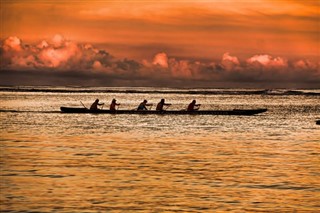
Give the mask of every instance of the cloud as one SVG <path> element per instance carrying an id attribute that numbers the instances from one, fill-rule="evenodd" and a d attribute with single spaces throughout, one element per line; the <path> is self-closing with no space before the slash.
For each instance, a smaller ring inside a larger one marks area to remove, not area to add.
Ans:
<path id="1" fill-rule="evenodd" d="M 103 67 L 100 61 L 94 61 L 93 66 L 92 65 L 93 69 L 98 70 L 102 69 Z"/>
<path id="2" fill-rule="evenodd" d="M 58 67 L 62 64 L 64 63 L 64 64 L 71 60 L 79 61 L 82 55 L 82 53 L 79 48 L 75 43 L 69 42 L 64 42 L 63 47 L 62 45 L 62 41 L 57 42 L 59 43 L 55 43 L 54 42 L 53 47 L 47 47 L 41 50 L 38 55 L 40 61 L 44 66 L 49 67 Z"/>
<path id="3" fill-rule="evenodd" d="M 224 53 L 222 59 L 223 63 L 225 61 L 229 61 L 233 63 L 234 64 L 238 65 L 240 64 L 238 58 L 234 56 L 231 56 L 230 53 L 226 52 L 228 53 Z"/>
<path id="4" fill-rule="evenodd" d="M 176 60 L 175 58 L 171 58 L 169 59 L 166 53 L 162 52 L 157 54 L 156 54 L 153 59 L 152 63 L 151 63 L 144 61 L 143 64 L 152 69 L 154 73 L 157 73 L 161 75 L 167 75 L 176 78 L 188 78 L 192 77 L 192 73 L 191 66 L 190 62 L 187 60 Z"/>
<path id="5" fill-rule="evenodd" d="M 311 55 L 315 58 L 319 52 L 318 44 L 319 40 L 319 7 L 315 7 L 313 1 L 288 0 L 282 1 L 267 0 L 259 1 L 250 1 L 250 4 L 245 4 L 241 1 L 233 1 L 230 8 L 230 1 L 142 1 L 120 1 L 116 3 L 112 1 L 77 1 L 77 5 L 72 1 L 51 1 L 47 4 L 40 1 L 2 1 L 2 26 L 4 30 L 2 38 L 15 34 L 21 35 L 30 40 L 34 40 L 40 37 L 45 37 L 55 32 L 62 32 L 80 40 L 105 44 L 115 54 L 140 60 L 160 51 L 165 51 L 167 54 L 189 58 L 199 57 L 209 59 L 222 54 L 227 51 L 231 51 L 240 58 L 247 57 L 248 52 L 255 55 L 257 50 L 276 56 L 280 53 L 285 53 L 287 57 L 299 57 L 299 55 Z M 58 36 L 51 43 L 52 47 L 58 48 L 63 39 Z M 143 49 L 139 47 L 154 45 L 154 49 L 148 48 Z M 164 47 L 169 47 L 177 50 L 173 52 Z M 108 30 L 104 29 L 108 25 Z"/>
<path id="6" fill-rule="evenodd" d="M 163 53 L 159 53 L 154 56 L 153 63 L 155 65 L 160 65 L 161 67 L 168 68 L 168 58 L 166 53 L 162 52 Z"/>
<path id="7" fill-rule="evenodd" d="M 1 54 L 4 60 L 1 61 L 1 67 L 8 69 L 41 69 L 54 68 L 57 70 L 66 70 L 79 69 L 83 70 L 98 69 L 97 63 L 101 63 L 101 68 L 109 66 L 114 62 L 110 62 L 113 58 L 110 54 L 103 50 L 94 49 L 91 44 L 78 44 L 75 42 L 67 40 L 62 35 L 56 34 L 51 41 L 42 40 L 38 45 L 24 45 L 20 39 L 16 37 L 10 37 L 4 40 L 1 46 Z"/>
<path id="8" fill-rule="evenodd" d="M 17 37 L 16 36 L 12 36 L 8 38 L 4 41 L 4 42 L 2 46 L 2 47 L 4 50 L 5 51 L 13 51 L 18 52 L 22 50 L 21 44 L 21 40 Z"/>
<path id="9" fill-rule="evenodd" d="M 240 65 L 240 63 L 237 57 L 235 56 L 231 56 L 228 52 L 223 54 L 221 64 L 225 70 L 230 71 L 237 69 L 237 71 Z"/>
<path id="10" fill-rule="evenodd" d="M 268 55 L 264 54 L 266 55 L 255 55 L 247 60 L 247 63 L 252 64 L 259 64 L 266 67 L 287 67 L 287 61 L 284 59 L 280 57 L 273 58 L 272 56 Z"/>
<path id="11" fill-rule="evenodd" d="M 44 40 L 40 42 L 36 47 L 40 49 L 48 47 L 50 45 Z"/>
<path id="12" fill-rule="evenodd" d="M 304 87 L 309 87 L 320 84 L 320 62 L 309 59 L 305 59 L 289 60 L 283 57 L 268 55 L 270 54 L 257 54 L 243 60 L 227 52 L 223 54 L 220 61 L 200 61 L 190 58 L 186 59 L 182 58 L 173 57 L 165 52 L 160 52 L 154 55 L 153 59 L 149 61 L 145 59 L 140 62 L 126 58 L 122 59 L 116 58 L 103 49 L 99 49 L 90 44 L 80 44 L 69 40 L 60 35 L 56 35 L 49 41 L 44 40 L 34 45 L 25 44 L 18 38 L 13 36 L 9 37 L 2 42 L 0 49 L 1 59 L 1 71 L 6 77 L 10 75 L 9 71 L 33 82 L 35 78 L 27 78 L 26 73 L 33 75 L 37 74 L 43 76 L 39 80 L 46 82 L 51 80 L 44 80 L 46 76 L 51 76 L 50 79 L 55 79 L 53 83 L 78 82 L 82 85 L 94 84 L 95 83 L 104 86 L 110 85 L 117 86 L 117 84 L 124 86 L 136 85 L 141 86 L 159 85 L 162 86 L 210 86 L 214 87 L 220 85 L 230 86 L 234 85 L 246 87 L 248 85 L 271 85 L 269 86 L 279 85 L 282 87 L 286 85 L 292 85 Z M 17 78 L 15 82 L 21 82 Z M 66 78 L 60 81 L 59 78 Z"/>
<path id="13" fill-rule="evenodd" d="M 310 61 L 311 60 L 305 60 L 301 59 L 299 60 L 294 62 L 293 65 L 294 68 L 300 70 L 317 70 L 317 68 L 319 69 L 319 65 L 320 61 L 318 64 L 318 67 L 317 65 L 317 64 Z"/>
<path id="14" fill-rule="evenodd" d="M 56 34 L 53 38 L 52 40 L 53 44 L 54 47 L 57 48 L 58 48 L 64 45 L 65 41 L 64 37 L 62 35 L 58 34 Z"/>
<path id="15" fill-rule="evenodd" d="M 173 77 L 184 78 L 192 78 L 193 75 L 193 71 L 196 71 L 196 69 L 191 69 L 193 68 L 192 63 L 191 63 L 187 60 L 177 60 L 173 58 L 169 60 L 170 67 L 171 73 Z"/>

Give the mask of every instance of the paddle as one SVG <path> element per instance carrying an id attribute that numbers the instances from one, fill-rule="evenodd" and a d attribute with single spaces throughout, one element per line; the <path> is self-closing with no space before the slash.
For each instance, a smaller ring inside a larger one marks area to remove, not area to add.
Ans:
<path id="1" fill-rule="evenodd" d="M 193 109 L 193 111 L 196 111 L 200 109 L 201 104 L 198 104 L 196 109 Z M 179 110 L 182 111 L 188 111 L 188 107 L 185 109 Z"/>
<path id="2" fill-rule="evenodd" d="M 136 107 L 136 108 L 131 109 L 131 111 L 135 111 L 139 108 Z"/>
<path id="3" fill-rule="evenodd" d="M 81 100 L 80 102 L 85 109 L 88 109 L 82 102 Z"/>
<path id="4" fill-rule="evenodd" d="M 138 107 L 131 109 L 131 111 L 135 111 L 138 110 L 139 107 Z M 151 110 L 152 106 L 152 105 L 151 103 L 149 110 Z"/>
<path id="5" fill-rule="evenodd" d="M 166 110 L 173 104 L 168 104 L 164 110 Z"/>

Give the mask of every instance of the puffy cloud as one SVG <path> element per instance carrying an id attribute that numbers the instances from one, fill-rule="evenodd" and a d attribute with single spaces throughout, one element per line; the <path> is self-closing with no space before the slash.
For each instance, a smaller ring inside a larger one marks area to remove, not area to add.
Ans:
<path id="1" fill-rule="evenodd" d="M 31 53 L 30 53 L 28 49 L 23 47 L 22 42 L 18 37 L 12 36 L 4 40 L 0 48 L 1 58 L 0 62 L 1 68 L 3 68 L 12 64 L 16 66 L 28 67 L 29 66 L 31 62 L 30 61 L 31 57 L 29 57 Z"/>
<path id="2" fill-rule="evenodd" d="M 228 71 L 232 71 L 238 68 L 236 67 L 239 67 L 240 63 L 237 57 L 235 56 L 231 56 L 228 52 L 226 53 L 222 56 L 222 59 L 221 64 L 224 69 Z"/>
<path id="3" fill-rule="evenodd" d="M 222 62 L 227 61 L 229 61 L 233 63 L 234 64 L 240 65 L 238 64 L 240 64 L 238 58 L 234 56 L 231 56 L 229 52 L 228 52 L 224 54 L 222 58 Z"/>
<path id="4" fill-rule="evenodd" d="M 33 66 L 35 61 L 35 57 L 32 55 L 30 55 L 26 57 L 21 57 L 17 59 L 17 64 L 18 62 L 19 66 L 24 67 L 31 67 Z"/>
<path id="5" fill-rule="evenodd" d="M 163 52 L 159 53 L 157 53 L 154 57 L 152 63 L 148 62 L 147 60 L 143 60 L 142 64 L 147 68 L 149 68 L 151 75 L 156 74 L 160 76 L 164 76 L 176 78 L 191 78 L 193 75 L 193 71 L 195 71 L 195 69 L 194 64 L 187 60 L 178 60 L 174 58 L 169 58 L 167 54 Z"/>
<path id="6" fill-rule="evenodd" d="M 38 55 L 39 58 L 42 63 L 43 61 L 44 66 L 51 67 L 59 67 L 62 63 L 66 63 L 70 60 L 72 59 L 78 62 L 81 57 L 82 53 L 79 48 L 77 44 L 70 42 L 64 42 L 64 45 L 60 44 L 59 43 L 59 48 L 49 47 L 47 47 L 40 51 Z M 56 46 L 55 43 L 54 46 Z"/>
<path id="7" fill-rule="evenodd" d="M 319 65 L 317 67 L 317 64 L 312 62 L 309 60 L 305 60 L 299 59 L 301 60 L 296 61 L 293 63 L 293 67 L 296 69 L 303 70 L 315 70 L 320 71 L 319 68 L 320 68 Z M 318 67 L 318 69 L 316 68 Z"/>
<path id="8" fill-rule="evenodd" d="M 275 57 L 266 54 L 262 55 L 255 55 L 242 62 L 236 57 L 227 52 L 222 56 L 222 60 L 218 63 L 213 61 L 208 63 L 186 60 L 180 60 L 170 57 L 166 53 L 163 52 L 156 54 L 152 63 L 145 60 L 143 62 L 143 66 L 149 70 L 149 76 L 153 75 L 170 79 L 179 79 L 205 81 L 220 82 L 290 82 L 309 81 L 313 79 L 320 82 L 319 76 L 319 64 L 304 60 L 294 61 L 288 61 L 287 59 L 280 57 Z"/>
<path id="9" fill-rule="evenodd" d="M 47 42 L 45 39 L 36 45 L 24 45 L 18 37 L 10 37 L 4 40 L 1 46 L 1 56 L 3 59 L 1 62 L 1 67 L 11 69 L 23 69 L 54 68 L 58 70 L 73 70 L 71 69 L 89 70 L 93 68 L 96 70 L 104 67 L 105 66 L 109 66 L 114 62 L 110 62 L 113 58 L 110 54 L 103 50 L 98 50 L 92 47 L 94 46 L 87 44 L 83 45 L 67 40 L 62 36 L 58 34 L 53 37 L 52 41 Z M 98 61 L 101 65 L 101 67 L 97 66 Z"/>
<path id="10" fill-rule="evenodd" d="M 65 41 L 64 37 L 62 35 L 58 34 L 57 34 L 52 38 L 53 46 L 56 48 L 58 48 L 64 45 Z"/>
<path id="11" fill-rule="evenodd" d="M 117 59 L 104 50 L 98 49 L 90 44 L 80 44 L 66 39 L 60 35 L 55 35 L 52 40 L 48 41 L 44 40 L 35 45 L 30 45 L 24 44 L 19 38 L 11 36 L 3 41 L 0 48 L 1 60 L 0 62 L 1 70 L 34 71 L 43 71 L 50 72 L 59 71 L 59 77 L 64 75 L 60 73 L 68 73 L 68 76 L 73 76 L 69 73 L 74 72 L 78 79 L 82 78 L 85 79 L 92 75 L 95 78 L 108 79 L 108 82 L 113 82 L 114 79 L 121 79 L 122 82 L 145 82 L 141 85 L 152 85 L 161 82 L 161 85 L 176 86 L 177 80 L 182 85 L 185 83 L 192 86 L 211 86 L 218 85 L 217 82 L 229 82 L 230 85 L 252 82 L 256 85 L 266 81 L 268 85 L 274 82 L 293 82 L 299 85 L 308 85 L 310 82 L 314 84 L 320 83 L 320 63 L 306 59 L 291 60 L 281 57 L 275 57 L 267 54 L 255 55 L 243 61 L 227 52 L 222 55 L 221 61 L 202 62 L 189 59 L 180 59 L 175 57 L 171 57 L 166 52 L 156 53 L 152 61 L 144 60 L 141 63 L 130 59 Z"/>
<path id="12" fill-rule="evenodd" d="M 159 53 L 154 56 L 153 63 L 155 65 L 160 65 L 161 67 L 168 68 L 168 58 L 166 53 L 162 52 L 163 53 Z"/>
<path id="13" fill-rule="evenodd" d="M 41 49 L 44 48 L 48 47 L 50 45 L 44 40 L 40 42 L 37 46 L 37 48 Z"/>
<path id="14" fill-rule="evenodd" d="M 103 66 L 102 65 L 100 61 L 94 61 L 93 65 L 91 66 L 95 69 L 98 70 L 102 69 Z"/>
<path id="15" fill-rule="evenodd" d="M 8 38 L 7 38 L 4 42 L 2 46 L 2 47 L 4 50 L 5 51 L 20 51 L 22 50 L 21 41 L 18 37 L 12 36 Z"/>
<path id="16" fill-rule="evenodd" d="M 247 62 L 247 63 L 252 64 L 258 64 L 262 65 L 266 67 L 271 66 L 286 67 L 287 65 L 287 61 L 284 59 L 280 57 L 273 58 L 272 56 L 268 55 L 254 55 L 254 56 L 248 59 Z"/>
<path id="17" fill-rule="evenodd" d="M 176 60 L 172 58 L 172 59 L 169 60 L 170 68 L 172 76 L 174 77 L 191 78 L 192 76 L 192 65 L 189 61 L 185 60 Z"/>

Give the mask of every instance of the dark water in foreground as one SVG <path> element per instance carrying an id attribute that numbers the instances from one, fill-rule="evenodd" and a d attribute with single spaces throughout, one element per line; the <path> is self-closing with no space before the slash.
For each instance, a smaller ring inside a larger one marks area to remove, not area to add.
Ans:
<path id="1" fill-rule="evenodd" d="M 253 90 L 210 90 L 210 93 L 199 90 L 192 91 L 148 88 L 110 88 L 106 94 L 102 88 L 90 88 L 86 91 L 78 88 L 60 88 L 60 92 L 49 87 L 45 90 L 33 91 L 0 91 L 0 149 L 1 153 L 0 166 L 1 170 L 0 183 L 0 210 L 5 212 L 184 212 L 317 212 L 320 208 L 320 126 L 315 124 L 315 120 L 320 118 L 320 99 L 319 90 L 313 91 L 318 94 L 309 94 L 310 91 L 301 91 L 297 93 L 278 91 L 257 92 Z M 183 109 L 193 98 L 203 105 L 201 109 L 239 109 L 268 108 L 268 112 L 254 116 L 231 116 L 139 115 L 98 115 L 84 114 L 75 115 L 58 113 L 60 106 L 81 106 L 80 99 L 87 107 L 96 98 L 108 103 L 115 97 L 121 104 L 120 109 L 132 109 L 145 98 L 151 102 L 156 103 L 163 97 L 173 104 L 172 109 Z"/>

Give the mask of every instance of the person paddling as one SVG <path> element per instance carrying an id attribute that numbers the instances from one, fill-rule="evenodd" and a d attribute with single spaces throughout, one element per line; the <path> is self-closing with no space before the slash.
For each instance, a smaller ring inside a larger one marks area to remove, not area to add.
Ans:
<path id="1" fill-rule="evenodd" d="M 146 106 L 152 106 L 152 104 L 148 104 L 146 99 L 145 101 L 144 99 L 144 101 L 140 103 L 137 109 L 138 111 L 141 110 L 148 110 Z"/>
<path id="2" fill-rule="evenodd" d="M 201 104 L 196 104 L 196 100 L 193 100 L 188 106 L 187 111 L 194 111 L 199 110 L 199 108 Z M 195 108 L 196 107 L 198 108 Z"/>
<path id="3" fill-rule="evenodd" d="M 110 105 L 110 111 L 116 111 L 116 106 L 119 106 L 120 104 L 121 103 L 116 103 L 116 99 L 113 99 Z"/>
<path id="4" fill-rule="evenodd" d="M 90 110 L 98 110 L 98 106 L 103 105 L 105 104 L 103 103 L 99 103 L 99 99 L 96 99 L 92 105 L 91 104 Z"/>
<path id="5" fill-rule="evenodd" d="M 168 103 L 165 103 L 165 99 L 161 99 L 161 100 L 157 105 L 156 110 L 159 111 L 164 111 L 163 107 L 165 106 L 169 106 L 172 104 Z"/>

